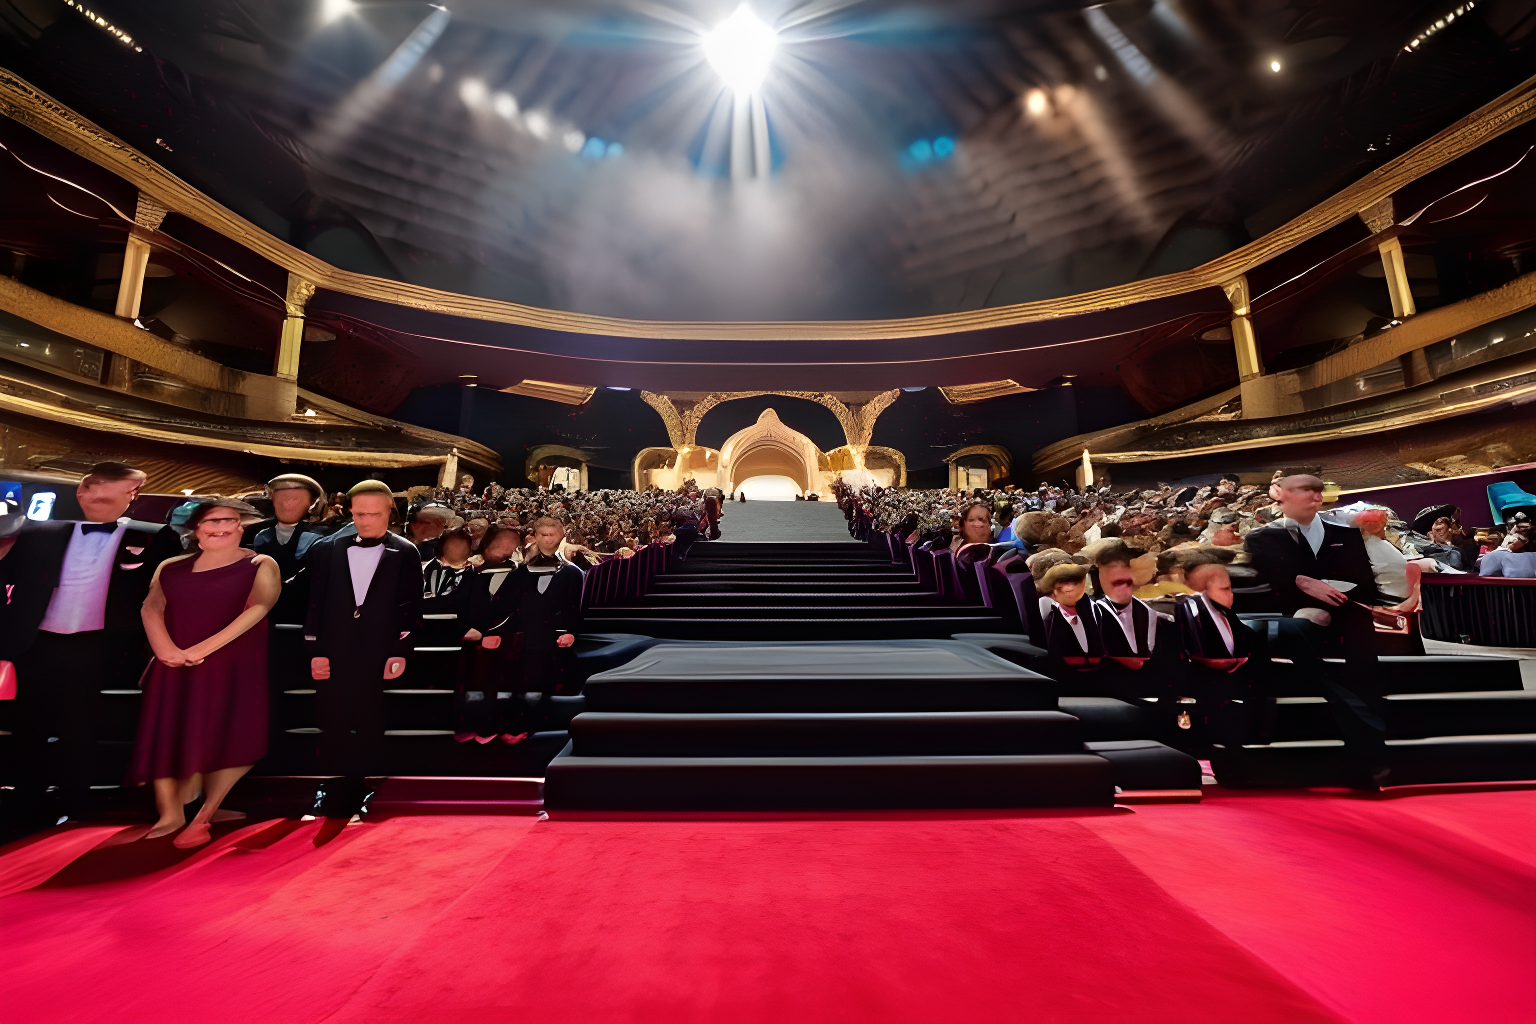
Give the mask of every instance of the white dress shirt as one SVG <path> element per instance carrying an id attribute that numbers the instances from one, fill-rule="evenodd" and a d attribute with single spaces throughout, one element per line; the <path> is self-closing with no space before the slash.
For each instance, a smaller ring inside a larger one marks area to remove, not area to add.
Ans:
<path id="1" fill-rule="evenodd" d="M 1235 647 L 1234 638 L 1231 627 L 1222 611 L 1206 594 L 1201 594 L 1200 598 L 1205 604 L 1224 643 L 1229 656 L 1235 656 Z"/>
<path id="2" fill-rule="evenodd" d="M 299 524 L 290 524 L 276 523 L 274 526 L 274 534 L 280 545 L 285 546 L 289 543 L 293 535 Z"/>
<path id="3" fill-rule="evenodd" d="M 1133 597 L 1122 609 L 1106 596 L 1103 601 L 1112 608 L 1129 645 L 1133 651 L 1138 649 L 1134 616 L 1134 610 L 1137 599 Z M 1154 651 L 1157 614 L 1148 606 L 1148 633 L 1146 639 L 1148 653 Z"/>
<path id="4" fill-rule="evenodd" d="M 353 545 L 348 548 L 347 555 L 350 574 L 356 607 L 360 608 L 364 603 L 373 577 L 379 564 L 385 549 L 383 543 L 369 546 Z"/>
<path id="5" fill-rule="evenodd" d="M 68 543 L 62 564 L 59 581 L 39 628 L 49 632 L 67 634 L 104 629 L 105 607 L 116 556 L 128 520 L 119 519 L 113 532 L 81 533 L 81 523 L 77 523 Z"/>
<path id="6" fill-rule="evenodd" d="M 1319 552 L 1325 536 L 1325 525 L 1320 516 L 1314 516 L 1309 524 L 1304 525 L 1288 517 L 1285 521 L 1286 526 L 1296 528 L 1307 542 L 1315 555 Z"/>

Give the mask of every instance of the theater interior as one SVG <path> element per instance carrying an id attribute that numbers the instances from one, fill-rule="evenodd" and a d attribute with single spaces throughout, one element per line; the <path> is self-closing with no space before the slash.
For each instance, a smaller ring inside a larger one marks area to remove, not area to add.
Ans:
<path id="1" fill-rule="evenodd" d="M 576 1021 L 1536 1022 L 1536 141 L 1536 0 L 445 0 L 0 0 L 0 896 L 6 1021 L 420 1021 L 557 1017 Z M 178 599 L 216 550 L 199 518 L 221 510 L 243 529 L 247 656 L 169 659 Z M 255 703 L 216 724 L 260 743 L 219 805 L 217 750 L 188 772 L 140 770 L 167 721 L 190 737 L 209 666 L 255 683 Z M 327 599 L 374 616 L 354 554 L 423 564 L 354 697 Z M 91 526 L 127 541 L 90 576 Z M 98 516 L 91 487 L 123 481 L 124 506 Z M 385 494 L 386 540 L 352 513 Z M 299 527 L 283 516 L 283 488 L 309 494 Z M 97 586 L 94 625 L 66 613 Z"/>

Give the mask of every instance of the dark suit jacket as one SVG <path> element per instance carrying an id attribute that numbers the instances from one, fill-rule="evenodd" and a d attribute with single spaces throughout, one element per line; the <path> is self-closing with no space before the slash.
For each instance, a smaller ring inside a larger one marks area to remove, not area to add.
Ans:
<path id="1" fill-rule="evenodd" d="M 383 551 L 361 608 L 355 604 L 347 552 L 360 541 L 356 534 L 327 536 L 310 546 L 305 564 L 310 581 L 309 607 L 305 625 L 306 656 L 332 658 L 335 672 L 340 661 L 370 672 L 381 671 L 384 660 L 395 655 L 408 656 L 423 594 L 422 574 L 416 547 L 398 534 L 388 534 L 382 539 Z"/>
<path id="2" fill-rule="evenodd" d="M 278 566 L 283 586 L 282 593 L 270 616 L 272 623 L 301 623 L 307 617 L 309 580 L 304 565 L 309 548 L 325 534 L 314 523 L 302 522 L 297 525 L 287 545 L 280 543 L 275 532 L 276 522 L 272 521 L 256 532 L 247 545 L 259 553 L 272 557 Z"/>
<path id="3" fill-rule="evenodd" d="M 1155 643 L 1155 613 L 1145 602 L 1133 597 L 1131 601 L 1135 640 L 1134 647 L 1128 643 L 1124 632 L 1120 625 L 1114 604 L 1105 595 L 1093 599 L 1093 608 L 1106 655 L 1124 657 L 1150 657 L 1154 651 L 1148 649 L 1147 637 L 1150 630 L 1154 630 Z"/>
<path id="4" fill-rule="evenodd" d="M 1085 657 L 1097 659 L 1103 657 L 1105 653 L 1100 627 L 1089 599 L 1085 596 L 1078 604 L 1077 610 L 1089 648 L 1084 650 L 1074 631 L 1054 604 L 1050 604 L 1042 614 L 1042 624 L 1044 636 L 1044 646 L 1051 658 Z"/>
<path id="5" fill-rule="evenodd" d="M 63 560 L 77 522 L 69 520 L 26 522 L 8 554 L 0 562 L 0 587 L 9 587 L 9 600 L 0 607 L 0 657 L 10 661 L 30 649 L 59 581 Z M 130 520 L 117 549 L 106 602 L 103 632 L 121 635 L 125 643 L 139 642 L 143 636 L 141 609 L 156 570 L 162 562 L 183 552 L 179 535 L 171 527 Z"/>
<path id="6" fill-rule="evenodd" d="M 1349 599 L 1368 605 L 1376 603 L 1377 593 L 1371 564 L 1359 530 L 1325 523 L 1323 541 L 1316 555 L 1298 530 L 1277 523 L 1251 531 L 1245 539 L 1245 546 L 1260 580 L 1268 584 L 1275 595 L 1276 610 L 1290 614 L 1303 607 L 1327 608 L 1323 603 L 1302 592 L 1295 584 L 1296 575 L 1353 582 L 1357 586 L 1348 593 Z"/>
<path id="7" fill-rule="evenodd" d="M 1231 657 L 1243 658 L 1255 656 L 1256 638 L 1248 626 L 1239 619 L 1236 613 L 1217 604 L 1201 600 L 1200 595 L 1184 595 L 1177 600 L 1175 616 L 1185 651 L 1191 656 L 1220 659 Z M 1229 654 L 1213 616 L 1213 608 L 1223 616 L 1233 638 L 1233 652 Z"/>

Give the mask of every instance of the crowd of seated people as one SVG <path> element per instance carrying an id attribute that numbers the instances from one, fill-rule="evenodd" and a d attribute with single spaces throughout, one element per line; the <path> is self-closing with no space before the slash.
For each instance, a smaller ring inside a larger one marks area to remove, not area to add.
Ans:
<path id="1" fill-rule="evenodd" d="M 91 766 L 96 739 L 91 697 L 103 688 L 144 686 L 144 698 L 129 784 L 152 786 L 160 818 L 149 832 L 188 847 L 207 842 L 224 794 L 269 748 L 271 695 L 306 685 L 315 689 L 320 769 L 330 778 L 316 794 L 315 813 L 344 817 L 366 809 L 369 778 L 383 774 L 383 690 L 403 674 L 421 643 L 459 649 L 453 671 L 455 739 L 463 743 L 521 743 L 548 718 L 550 699 L 575 686 L 573 643 L 581 624 L 583 571 L 606 558 L 628 558 L 649 545 L 679 545 L 719 536 L 722 495 L 698 490 L 565 492 L 501 487 L 415 488 L 402 497 L 379 480 L 364 480 L 343 494 L 328 493 L 310 476 L 283 473 L 254 495 L 189 497 L 158 524 L 127 519 L 146 476 L 130 466 L 103 462 L 83 478 L 76 492 L 87 521 L 32 522 L 20 516 L 0 517 L 0 577 L 13 599 L 0 607 L 0 678 L 15 680 L 14 722 L 22 750 L 16 787 L 4 803 L 7 818 L 48 825 L 91 807 Z"/>
<path id="2" fill-rule="evenodd" d="M 839 489 L 837 497 L 856 537 L 884 531 L 918 550 L 951 552 L 961 567 L 981 562 L 1004 574 L 1026 573 L 1036 598 L 1019 602 L 1020 622 L 1045 656 L 1032 666 L 1057 680 L 1064 694 L 1111 696 L 1160 702 L 1181 728 L 1230 743 L 1264 742 L 1272 719 L 1271 657 L 1283 658 L 1317 683 L 1367 785 L 1389 782 L 1378 655 L 1390 650 L 1384 636 L 1410 633 L 1423 573 L 1536 575 L 1536 550 L 1528 553 L 1530 528 L 1523 512 L 1511 515 L 1502 530 L 1463 531 L 1456 506 L 1433 505 L 1406 522 L 1385 506 L 1362 503 L 1324 510 L 1324 481 L 1306 473 L 1278 470 L 1267 487 L 1227 477 L 1211 485 L 1078 493 L 1065 486 L 972 490 Z M 1237 616 L 1234 592 L 1246 593 L 1252 621 Z M 1345 663 L 1342 671 L 1327 669 L 1324 658 Z"/>

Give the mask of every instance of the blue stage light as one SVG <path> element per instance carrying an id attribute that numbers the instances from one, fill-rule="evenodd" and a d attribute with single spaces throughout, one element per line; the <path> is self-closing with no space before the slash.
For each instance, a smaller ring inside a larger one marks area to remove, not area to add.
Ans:
<path id="1" fill-rule="evenodd" d="M 583 156 L 595 159 L 599 159 L 603 157 L 607 151 L 608 147 L 606 143 L 601 139 L 594 136 L 587 139 L 581 151 Z"/>
<path id="2" fill-rule="evenodd" d="M 908 152 L 912 159 L 923 162 L 933 159 L 934 149 L 929 140 L 921 139 L 909 145 Z"/>
<path id="3" fill-rule="evenodd" d="M 955 148 L 955 144 L 953 140 L 946 136 L 940 136 L 933 141 L 932 150 L 935 156 L 940 159 L 946 158 L 952 155 Z"/>
<path id="4" fill-rule="evenodd" d="M 617 142 L 608 143 L 606 155 L 609 158 L 615 158 L 623 155 L 624 149 L 624 144 Z"/>

